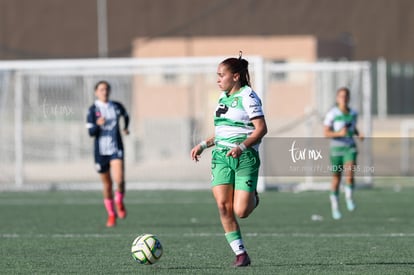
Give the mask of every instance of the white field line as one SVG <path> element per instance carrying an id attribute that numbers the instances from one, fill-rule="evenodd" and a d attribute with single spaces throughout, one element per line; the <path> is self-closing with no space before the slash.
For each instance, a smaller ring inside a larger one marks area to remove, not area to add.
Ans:
<path id="1" fill-rule="evenodd" d="M 386 238 L 410 238 L 414 237 L 414 233 L 396 233 L 380 233 L 376 234 L 368 233 L 296 233 L 243 233 L 244 236 L 253 238 L 257 237 L 276 238 L 373 238 L 377 237 Z M 4 233 L 0 235 L 0 239 L 9 239 L 32 238 L 55 238 L 60 239 L 81 238 L 117 238 L 132 237 L 128 234 L 69 234 L 30 234 Z M 188 238 L 217 237 L 223 237 L 223 233 L 187 233 L 179 234 L 161 233 L 156 236 L 163 237 L 184 237 Z"/>

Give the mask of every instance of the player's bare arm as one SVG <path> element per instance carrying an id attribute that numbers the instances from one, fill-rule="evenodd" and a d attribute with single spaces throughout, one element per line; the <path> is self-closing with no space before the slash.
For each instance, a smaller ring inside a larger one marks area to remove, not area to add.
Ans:
<path id="1" fill-rule="evenodd" d="M 355 134 L 361 142 L 362 141 L 363 141 L 365 137 L 364 136 L 356 127 L 355 129 Z"/>
<path id="2" fill-rule="evenodd" d="M 241 145 L 234 148 L 230 150 L 227 154 L 227 156 L 231 156 L 235 158 L 239 157 L 244 150 L 260 142 L 263 137 L 267 134 L 267 126 L 264 117 L 259 117 L 251 120 L 255 128 L 255 129 L 249 137 L 244 141 L 243 141 Z"/>
<path id="3" fill-rule="evenodd" d="M 204 149 L 214 146 L 214 144 L 215 136 L 212 136 L 210 137 L 193 147 L 190 154 L 192 159 L 193 160 L 197 162 L 199 161 L 200 156 Z"/>
<path id="4" fill-rule="evenodd" d="M 333 131 L 332 130 L 330 126 L 324 126 L 324 136 L 328 138 L 330 138 L 343 137 L 347 135 L 347 127 L 343 127 L 341 130 L 337 132 Z"/>

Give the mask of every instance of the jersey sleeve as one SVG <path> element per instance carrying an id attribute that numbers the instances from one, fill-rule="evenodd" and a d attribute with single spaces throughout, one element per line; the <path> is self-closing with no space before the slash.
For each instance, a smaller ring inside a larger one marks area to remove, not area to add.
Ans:
<path id="1" fill-rule="evenodd" d="M 351 136 L 355 135 L 357 132 L 357 125 L 358 115 L 357 111 L 353 110 L 352 111 L 352 129 Z"/>
<path id="2" fill-rule="evenodd" d="M 243 98 L 243 107 L 244 109 L 247 113 L 250 120 L 251 120 L 258 117 L 263 117 L 264 115 L 262 104 L 261 100 L 254 91 L 251 91 L 248 95 Z"/>
<path id="3" fill-rule="evenodd" d="M 96 123 L 96 117 L 95 110 L 94 106 L 91 106 L 88 111 L 87 118 L 86 128 L 88 129 L 88 132 L 90 136 L 97 136 L 99 133 L 100 128 L 99 127 Z"/>
<path id="4" fill-rule="evenodd" d="M 122 110 L 122 112 L 124 119 L 124 129 L 128 129 L 130 119 L 128 113 L 125 108 L 121 105 L 122 107 L 123 112 Z"/>
<path id="5" fill-rule="evenodd" d="M 356 111 L 354 111 L 354 118 L 355 126 L 357 124 L 358 118 L 358 112 Z"/>
<path id="6" fill-rule="evenodd" d="M 331 111 L 329 111 L 326 115 L 324 120 L 323 123 L 324 126 L 332 127 L 333 126 L 334 116 L 333 112 Z"/>
<path id="7" fill-rule="evenodd" d="M 124 120 L 124 128 L 125 130 L 128 129 L 129 123 L 130 120 L 129 115 L 125 108 L 121 103 L 117 102 L 115 103 L 117 104 L 120 111 L 120 115 L 123 116 Z"/>

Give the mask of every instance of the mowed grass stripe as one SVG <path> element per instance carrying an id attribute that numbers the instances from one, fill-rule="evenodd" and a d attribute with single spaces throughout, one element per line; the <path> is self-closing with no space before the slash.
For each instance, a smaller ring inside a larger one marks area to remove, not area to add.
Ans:
<path id="1" fill-rule="evenodd" d="M 256 237 L 260 238 L 262 237 L 267 238 L 271 237 L 278 238 L 379 238 L 410 238 L 414 237 L 414 233 L 385 233 L 381 234 L 361 233 L 346 233 L 342 234 L 322 233 L 315 234 L 305 233 L 293 233 L 289 234 L 283 233 L 253 233 L 245 232 L 243 236 L 252 238 Z M 132 237 L 128 234 L 17 234 L 13 233 L 7 234 L 0 234 L 0 238 L 64 238 L 117 238 Z M 207 238 L 214 237 L 223 237 L 223 233 L 209 233 L 188 233 L 178 234 L 161 233 L 157 236 L 172 237 L 177 237 L 198 238 L 203 237 Z"/>

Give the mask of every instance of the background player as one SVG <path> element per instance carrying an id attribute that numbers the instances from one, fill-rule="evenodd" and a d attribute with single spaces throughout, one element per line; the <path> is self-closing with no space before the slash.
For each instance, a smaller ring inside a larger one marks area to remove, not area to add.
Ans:
<path id="1" fill-rule="evenodd" d="M 339 189 L 342 172 L 344 172 L 346 178 L 345 191 L 346 204 L 349 211 L 354 211 L 356 206 L 353 199 L 354 179 L 354 174 L 357 156 L 357 148 L 353 136 L 356 135 L 363 141 L 363 137 L 359 132 L 357 128 L 357 112 L 348 106 L 350 98 L 350 92 L 348 88 L 344 87 L 337 90 L 336 101 L 336 106 L 331 109 L 326 115 L 324 122 L 324 133 L 325 137 L 331 138 L 330 151 L 330 155 L 332 167 L 333 178 L 332 178 L 330 198 L 332 215 L 333 219 L 341 219 L 341 214 L 338 203 L 339 199 Z"/>
<path id="2" fill-rule="evenodd" d="M 248 266 L 251 262 L 243 243 L 241 231 L 236 217 L 245 218 L 251 214 L 259 202 L 256 190 L 260 161 L 258 153 L 258 148 L 261 140 L 267 132 L 267 128 L 263 113 L 261 100 L 251 88 L 250 83 L 247 60 L 242 59 L 241 52 L 239 58 L 228 58 L 219 64 L 217 72 L 217 81 L 219 88 L 223 91 L 219 99 L 214 119 L 215 135 L 195 146 L 191 151 L 191 158 L 197 161 L 205 148 L 216 145 L 212 155 L 212 191 L 217 204 L 222 225 L 225 232 L 225 236 L 236 256 L 234 266 Z"/>
<path id="3" fill-rule="evenodd" d="M 125 109 L 121 103 L 109 100 L 111 89 L 110 83 L 104 81 L 99 81 L 95 86 L 95 95 L 97 99 L 88 111 L 87 120 L 87 126 L 90 136 L 95 137 L 94 148 L 94 152 L 95 166 L 97 171 L 100 175 L 103 183 L 103 189 L 104 203 L 108 216 L 106 226 L 111 227 L 116 226 L 116 217 L 122 218 L 126 218 L 126 210 L 124 204 L 125 187 L 124 174 L 124 150 L 120 130 L 119 120 L 122 115 L 124 118 L 124 126 L 123 133 L 129 134 L 128 128 L 129 122 L 129 116 Z M 117 213 L 115 213 L 112 178 L 117 183 L 117 189 L 115 193 L 115 201 Z"/>

